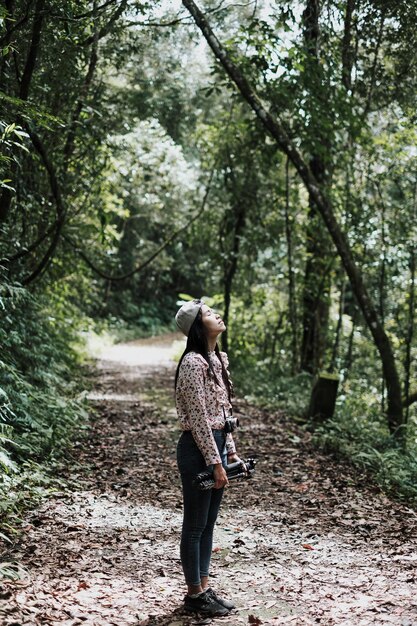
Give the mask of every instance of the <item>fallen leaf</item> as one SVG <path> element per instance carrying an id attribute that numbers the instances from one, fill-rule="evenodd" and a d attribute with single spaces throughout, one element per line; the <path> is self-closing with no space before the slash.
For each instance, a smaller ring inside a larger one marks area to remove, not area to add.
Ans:
<path id="1" fill-rule="evenodd" d="M 85 589 L 89 588 L 91 586 L 85 581 L 80 581 L 78 585 L 78 590 Z"/>

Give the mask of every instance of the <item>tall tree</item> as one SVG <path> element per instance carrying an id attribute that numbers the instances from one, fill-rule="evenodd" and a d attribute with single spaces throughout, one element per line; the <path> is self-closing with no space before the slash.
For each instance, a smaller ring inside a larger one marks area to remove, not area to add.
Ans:
<path id="1" fill-rule="evenodd" d="M 261 100 L 236 63 L 227 52 L 214 33 L 205 16 L 193 0 L 181 0 L 193 17 L 215 55 L 244 98 L 252 108 L 267 130 L 273 136 L 281 150 L 286 154 L 298 172 L 309 194 L 314 201 L 345 268 L 358 303 L 381 358 L 388 396 L 387 418 L 392 432 L 400 434 L 403 423 L 403 408 L 400 382 L 395 359 L 390 340 L 381 322 L 375 305 L 363 281 L 360 270 L 354 260 L 348 240 L 336 217 L 332 201 L 315 177 L 304 157 L 289 136 L 279 118 L 272 114 Z"/>
<path id="2" fill-rule="evenodd" d="M 331 256 L 329 252 L 329 238 L 326 230 L 322 228 L 321 218 L 313 196 L 309 192 L 309 206 L 306 233 L 306 246 L 307 256 L 303 288 L 303 329 L 301 351 L 301 369 L 315 374 L 322 364 L 326 347 L 327 331 L 330 301 L 329 297 L 330 285 Z M 329 148 L 330 138 L 324 134 L 323 128 L 331 129 L 331 124 L 324 124 L 322 118 L 330 110 L 323 105 L 328 102 L 320 58 L 320 27 L 319 18 L 323 3 L 318 0 L 308 0 L 302 16 L 303 33 L 305 52 L 305 67 L 304 72 L 308 94 L 307 114 L 310 120 L 311 153 L 308 160 L 311 172 L 321 188 L 326 189 L 329 185 L 331 166 L 329 159 L 330 152 Z"/>

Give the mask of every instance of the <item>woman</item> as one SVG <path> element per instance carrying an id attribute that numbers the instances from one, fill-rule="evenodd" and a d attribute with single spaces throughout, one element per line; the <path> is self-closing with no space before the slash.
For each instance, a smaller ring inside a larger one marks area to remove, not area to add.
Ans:
<path id="1" fill-rule="evenodd" d="M 208 583 L 214 524 L 218 514 L 224 488 L 229 482 L 223 465 L 239 460 L 231 433 L 224 433 L 225 417 L 231 414 L 231 384 L 227 370 L 228 360 L 225 353 L 218 350 L 217 338 L 226 328 L 220 316 L 200 300 L 195 300 L 182 305 L 176 316 L 177 325 L 187 337 L 187 345 L 178 365 L 175 378 L 176 406 L 182 430 L 177 449 L 177 460 L 183 486 L 184 514 L 180 550 L 183 569 L 188 591 L 184 601 L 184 609 L 189 612 L 198 612 L 208 616 L 225 616 L 235 605 L 217 595 Z M 213 490 L 201 491 L 192 485 L 195 475 L 207 469 L 213 468 L 215 483 Z"/>

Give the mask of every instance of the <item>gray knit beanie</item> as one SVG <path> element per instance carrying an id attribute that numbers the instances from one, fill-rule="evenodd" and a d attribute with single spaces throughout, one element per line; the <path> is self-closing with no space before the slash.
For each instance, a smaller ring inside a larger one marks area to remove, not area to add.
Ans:
<path id="1" fill-rule="evenodd" d="M 184 334 L 184 335 L 188 336 L 190 329 L 198 314 L 203 304 L 202 300 L 194 300 L 184 303 L 178 311 L 175 318 L 177 326 Z"/>

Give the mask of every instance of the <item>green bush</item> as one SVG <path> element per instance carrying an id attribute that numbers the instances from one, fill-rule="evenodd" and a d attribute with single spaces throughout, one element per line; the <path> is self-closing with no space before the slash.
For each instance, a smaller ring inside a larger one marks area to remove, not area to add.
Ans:
<path id="1" fill-rule="evenodd" d="M 36 297 L 23 288 L 3 284 L 0 289 L 1 322 L 0 331 L 0 341 L 2 348 L 0 364 L 0 499 L 2 503 L 0 513 L 4 524 L 8 524 L 6 516 L 11 513 L 16 513 L 32 497 L 36 500 L 45 481 L 50 485 L 52 480 L 48 473 L 48 469 L 69 445 L 74 432 L 86 422 L 87 414 L 84 395 L 80 393 L 81 385 L 78 351 L 79 331 L 84 322 L 80 314 L 52 290 Z"/>
<path id="2" fill-rule="evenodd" d="M 308 404 L 311 384 L 311 375 L 304 372 L 293 377 L 289 375 L 287 368 L 281 364 L 269 358 L 257 361 L 253 356 L 236 358 L 230 353 L 231 363 L 231 370 L 233 374 L 233 380 L 237 395 L 246 399 L 250 402 L 271 409 L 280 408 L 285 410 L 288 415 L 298 416 L 303 414 Z"/>
<path id="3" fill-rule="evenodd" d="M 362 407 L 362 413 L 352 411 L 348 402 L 344 407 L 339 408 L 334 418 L 323 423 L 316 427 L 313 437 L 313 442 L 325 452 L 331 452 L 349 459 L 357 466 L 370 470 L 383 490 L 397 497 L 410 500 L 417 503 L 417 458 L 415 444 L 410 436 L 406 450 L 398 444 L 388 430 L 385 419 L 377 407 L 370 408 L 364 403 Z"/>

